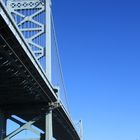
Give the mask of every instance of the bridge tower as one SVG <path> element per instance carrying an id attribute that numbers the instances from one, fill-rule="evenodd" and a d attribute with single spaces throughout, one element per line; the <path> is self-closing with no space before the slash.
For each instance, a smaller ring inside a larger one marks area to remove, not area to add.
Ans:
<path id="1" fill-rule="evenodd" d="M 23 35 L 25 38 L 25 39 L 29 46 L 29 48 L 34 56 L 38 62 L 43 71 L 46 75 L 49 81 L 51 82 L 51 0 L 7 0 L 7 7 L 12 16 L 13 16 L 15 24 L 17 25 L 20 31 Z"/>
<path id="2" fill-rule="evenodd" d="M 52 23 L 51 14 L 51 0 L 0 0 L 0 140 L 54 140 L 54 138 L 57 140 L 79 140 L 81 139 L 63 102 L 61 101 L 63 99 L 62 94 L 66 92 L 64 85 L 63 77 L 57 48 L 54 27 Z M 13 129 L 7 132 L 8 129 L 12 127 L 8 125 L 9 120 L 17 126 Z M 59 98 L 58 92 L 61 92 L 61 100 Z M 59 90 L 54 87 L 54 85 L 58 85 Z M 57 83 L 57 77 L 61 81 Z M 26 139 L 24 136 L 27 132 Z M 56 68 L 57 64 L 60 68 Z M 55 51 L 57 55 L 54 55 Z M 54 62 L 56 65 L 52 65 Z M 28 132 L 32 132 L 29 135 Z M 37 138 L 31 138 L 35 136 Z M 55 83 L 54 78 L 56 81 Z"/>
<path id="3" fill-rule="evenodd" d="M 7 0 L 6 3 L 7 8 L 9 13 L 10 13 L 13 18 L 13 22 L 18 29 L 21 34 L 24 38 L 28 45 L 28 48 L 37 62 L 39 66 L 51 84 L 51 0 Z M 18 119 L 13 116 L 10 117 L 12 121 L 17 123 L 20 127 L 15 130 L 8 135 L 6 135 L 6 120 L 10 116 L 6 116 L 4 112 L 2 110 L 0 113 L 0 140 L 10 140 L 14 138 L 17 135 L 24 130 L 28 130 L 35 134 L 40 138 L 36 139 L 32 139 L 30 138 L 26 140 L 51 140 L 53 139 L 52 116 L 52 110 L 58 105 L 54 104 L 56 105 L 49 104 L 47 108 L 46 107 L 46 112 L 34 118 L 28 122 L 24 122 L 24 123 L 19 119 Z M 44 134 L 31 126 L 38 121 L 43 118 L 45 119 L 45 130 Z M 28 112 L 33 109 L 34 111 L 33 107 L 28 110 L 26 106 L 26 110 L 24 108 L 22 113 L 27 111 Z"/>

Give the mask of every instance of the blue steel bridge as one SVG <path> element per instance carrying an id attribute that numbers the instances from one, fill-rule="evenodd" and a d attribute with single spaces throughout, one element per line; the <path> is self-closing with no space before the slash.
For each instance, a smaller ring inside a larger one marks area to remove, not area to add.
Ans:
<path id="1" fill-rule="evenodd" d="M 52 4 L 50 0 L 0 0 L 0 140 L 70 140 L 78 140 L 82 139 L 75 126 L 71 118 L 68 110 L 68 106 L 62 71 L 59 57 L 53 21 L 51 9 Z M 13 128 L 7 121 L 10 120 L 18 125 L 13 131 L 7 132 L 7 130 Z M 25 138 L 24 136 L 18 137 L 17 136 L 24 131 L 30 131 L 32 134 Z M 33 137 L 33 134 L 36 135 L 36 137 Z"/>

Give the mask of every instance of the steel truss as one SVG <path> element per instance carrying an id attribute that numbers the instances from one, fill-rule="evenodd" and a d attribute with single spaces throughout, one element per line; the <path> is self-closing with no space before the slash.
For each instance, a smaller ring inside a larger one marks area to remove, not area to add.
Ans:
<path id="1" fill-rule="evenodd" d="M 9 119 L 12 120 L 14 122 L 15 122 L 20 125 L 20 127 L 14 131 L 4 138 L 4 140 L 9 140 L 14 137 L 18 134 L 25 130 L 28 130 L 32 132 L 38 136 L 41 137 L 41 132 L 40 132 L 32 127 L 33 124 L 41 118 L 39 115 L 38 117 L 37 117 L 30 121 L 26 123 L 22 123 L 22 122 L 12 117 Z M 34 138 L 28 138 L 30 139 L 26 139 L 28 140 L 32 140 Z M 36 139 L 39 140 L 41 139 Z"/>
<path id="2" fill-rule="evenodd" d="M 38 49 L 34 50 L 33 51 L 35 55 L 38 60 L 44 56 L 45 55 L 44 50 L 44 48 L 40 45 L 34 42 L 35 39 L 40 37 L 45 31 L 45 25 L 40 22 L 39 22 L 36 20 L 34 18 L 39 15 L 46 10 L 44 4 L 37 0 L 25 0 L 21 1 L 17 0 L 8 0 L 7 2 L 7 6 L 11 14 L 14 15 L 12 14 L 16 15 L 14 19 L 15 19 L 17 26 L 18 24 L 19 29 L 22 33 L 27 32 L 25 33 L 33 32 L 37 32 L 34 35 L 26 37 L 26 42 L 27 40 L 28 44 L 33 46 L 37 48 Z M 36 10 L 36 12 L 29 15 L 25 15 L 25 13 L 19 13 L 23 10 L 26 10 L 26 14 L 27 14 L 27 10 Z M 24 24 L 27 25 L 27 23 L 32 23 L 34 24 L 34 28 L 33 26 L 23 26 Z M 18 16 L 21 18 L 16 18 Z"/>
<path id="3" fill-rule="evenodd" d="M 13 17 L 14 20 L 16 25 L 17 25 L 18 29 L 24 36 L 26 41 L 29 45 L 29 46 L 37 61 L 41 64 L 42 68 L 45 72 L 47 76 L 47 77 L 51 82 L 51 0 L 7 0 L 7 6 L 8 10 Z M 44 58 L 46 59 L 41 59 Z"/>
<path id="4" fill-rule="evenodd" d="M 43 113 L 36 117 L 32 119 L 32 120 L 25 123 L 23 123 L 23 122 L 19 120 L 14 117 L 11 116 L 9 119 L 19 125 L 20 127 L 16 129 L 16 130 L 12 132 L 8 135 L 6 137 L 6 117 L 1 112 L 0 117 L 0 122 L 1 120 L 0 127 L 0 136 L 1 140 L 10 140 L 14 138 L 14 137 L 20 133 L 25 130 L 28 130 L 33 133 L 37 135 L 39 138 L 18 139 L 19 140 L 52 140 L 53 138 L 53 129 L 52 114 L 53 110 L 60 106 L 60 104 L 56 102 L 57 103 L 53 103 L 49 104 L 48 110 L 47 113 Z M 42 132 L 38 130 L 33 127 L 32 126 L 38 121 L 42 119 L 45 119 L 45 131 L 43 134 Z M 14 140 L 16 140 L 15 138 Z"/>

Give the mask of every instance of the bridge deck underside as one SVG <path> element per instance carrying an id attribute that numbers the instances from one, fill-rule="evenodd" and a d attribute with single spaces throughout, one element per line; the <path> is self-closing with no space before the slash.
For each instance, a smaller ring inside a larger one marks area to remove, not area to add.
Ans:
<path id="1" fill-rule="evenodd" d="M 31 120 L 32 119 L 38 115 L 46 111 L 46 107 L 47 107 L 49 102 L 54 102 L 57 100 L 56 99 L 51 92 L 50 87 L 48 87 L 42 78 L 29 58 L 20 45 L 18 41 L 13 34 L 1 16 L 0 17 L 0 109 L 1 109 L 9 116 L 13 114 L 18 116 L 27 121 Z M 53 111 L 53 123 L 54 137 L 58 140 L 79 140 L 79 136 L 78 135 L 62 107 L 59 107 Z M 34 124 L 39 128 L 45 131 L 45 120 L 43 119 Z M 53 88 L 51 89 L 55 91 Z"/>

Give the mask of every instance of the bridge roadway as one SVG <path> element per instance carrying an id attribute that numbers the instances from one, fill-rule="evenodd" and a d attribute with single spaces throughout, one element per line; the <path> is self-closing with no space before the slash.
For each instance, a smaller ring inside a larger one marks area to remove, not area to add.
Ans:
<path id="1" fill-rule="evenodd" d="M 8 117 L 13 114 L 18 116 L 27 121 L 29 121 L 33 118 L 47 111 L 48 103 L 57 101 L 57 90 L 53 88 L 53 86 L 49 82 L 37 63 L 32 54 L 28 48 L 26 43 L 22 36 L 22 34 L 18 32 L 17 27 L 12 24 L 12 19 L 5 9 L 3 4 L 0 0 L 0 108 L 6 115 Z M 64 106 L 62 105 L 53 110 L 53 133 L 54 137 L 58 140 L 81 140 Z M 45 131 L 45 119 L 41 119 L 35 123 L 35 126 Z"/>

